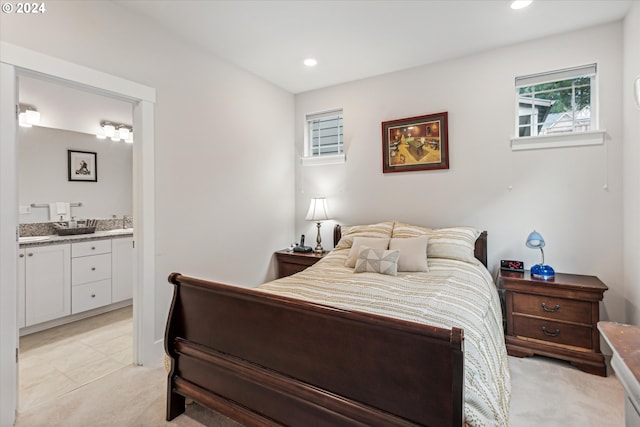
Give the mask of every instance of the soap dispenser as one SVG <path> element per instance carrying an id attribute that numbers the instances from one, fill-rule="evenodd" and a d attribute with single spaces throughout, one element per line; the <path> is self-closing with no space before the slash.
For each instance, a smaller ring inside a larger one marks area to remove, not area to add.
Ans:
<path id="1" fill-rule="evenodd" d="M 74 229 L 77 228 L 77 220 L 76 222 L 75 217 L 71 217 L 71 219 L 68 224 L 68 228 L 70 229 Z"/>

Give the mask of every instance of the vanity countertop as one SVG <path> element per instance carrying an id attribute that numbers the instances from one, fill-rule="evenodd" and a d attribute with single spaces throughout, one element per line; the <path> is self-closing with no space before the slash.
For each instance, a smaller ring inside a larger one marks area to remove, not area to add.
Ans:
<path id="1" fill-rule="evenodd" d="M 61 236 L 57 235 L 41 236 L 28 236 L 19 239 L 19 247 L 21 248 L 50 245 L 54 244 L 73 243 L 83 241 L 99 240 L 112 238 L 129 237 L 133 236 L 133 229 L 129 228 L 125 229 L 118 229 L 102 231 L 98 231 L 89 234 L 67 235 Z M 38 239 L 38 237 L 42 237 L 42 239 Z"/>

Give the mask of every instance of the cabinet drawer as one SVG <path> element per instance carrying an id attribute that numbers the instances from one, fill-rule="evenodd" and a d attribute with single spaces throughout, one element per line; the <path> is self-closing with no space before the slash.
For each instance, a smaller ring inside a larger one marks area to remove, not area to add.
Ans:
<path id="1" fill-rule="evenodd" d="M 111 253 L 77 258 L 72 258 L 72 285 L 77 285 L 111 278 Z"/>
<path id="2" fill-rule="evenodd" d="M 111 242 L 110 238 L 105 240 L 100 240 L 72 243 L 71 248 L 71 254 L 72 258 L 98 254 L 111 253 Z"/>
<path id="3" fill-rule="evenodd" d="M 100 307 L 111 303 L 111 280 L 109 279 L 72 287 L 72 314 Z"/>
<path id="4" fill-rule="evenodd" d="M 574 346 L 586 348 L 592 348 L 592 329 L 589 327 L 585 327 L 566 324 L 543 319 L 537 319 L 518 316 L 514 316 L 513 321 L 513 329 L 514 335 L 522 337 L 538 339 L 554 343 Z"/>
<path id="5" fill-rule="evenodd" d="M 556 320 L 562 320 L 592 325 L 591 310 L 591 302 L 580 301 L 536 295 L 517 293 L 513 293 L 513 312 L 538 316 Z"/>

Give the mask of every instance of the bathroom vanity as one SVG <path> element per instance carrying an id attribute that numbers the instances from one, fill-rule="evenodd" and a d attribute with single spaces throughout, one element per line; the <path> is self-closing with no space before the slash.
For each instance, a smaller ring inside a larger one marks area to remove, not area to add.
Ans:
<path id="1" fill-rule="evenodd" d="M 133 280 L 133 229 L 119 229 L 98 232 L 91 234 L 63 236 L 34 236 L 21 238 L 18 254 L 18 287 L 19 303 L 18 307 L 20 334 L 24 335 L 126 306 L 131 304 Z"/>

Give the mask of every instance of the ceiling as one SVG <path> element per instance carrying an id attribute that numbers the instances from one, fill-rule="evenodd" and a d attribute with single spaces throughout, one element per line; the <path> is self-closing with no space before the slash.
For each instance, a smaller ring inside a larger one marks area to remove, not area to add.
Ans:
<path id="1" fill-rule="evenodd" d="M 494 48 L 601 24 L 621 19 L 630 8 L 631 0 L 612 1 L 608 0 L 535 0 L 528 8 L 513 11 L 508 0 L 429 0 L 281 1 L 222 1 L 135 1 L 113 0 L 129 10 L 146 16 L 179 37 L 292 93 L 298 93 L 467 55 Z M 319 61 L 315 68 L 306 68 L 301 62 L 310 55 Z"/>

